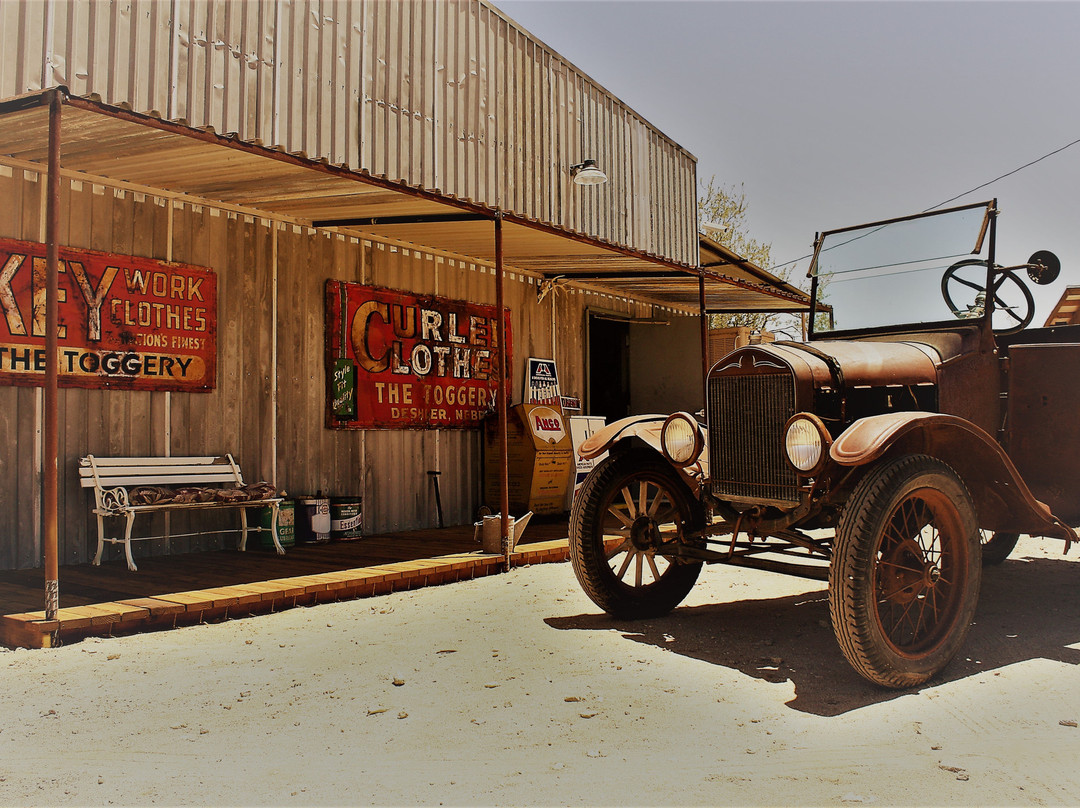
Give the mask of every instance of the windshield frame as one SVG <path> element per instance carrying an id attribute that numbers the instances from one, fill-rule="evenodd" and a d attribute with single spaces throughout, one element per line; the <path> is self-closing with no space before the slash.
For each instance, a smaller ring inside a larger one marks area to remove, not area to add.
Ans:
<path id="1" fill-rule="evenodd" d="M 994 295 L 987 295 L 986 306 L 982 316 L 961 320 L 947 320 L 853 328 L 855 329 L 819 331 L 816 327 L 817 315 L 827 315 L 832 320 L 833 307 L 818 299 L 818 266 L 821 249 L 828 238 L 839 234 L 971 210 L 985 209 L 982 225 L 976 241 L 976 253 L 981 252 L 982 246 L 986 244 L 986 273 L 984 288 L 991 289 L 996 258 L 996 238 L 997 198 L 988 201 L 935 210 L 819 232 L 815 237 L 813 256 L 806 276 L 811 279 L 811 305 L 807 333 L 808 340 L 821 339 L 837 339 L 881 333 L 931 331 L 961 327 L 967 329 L 974 325 L 982 329 L 990 329 L 994 308 Z"/>

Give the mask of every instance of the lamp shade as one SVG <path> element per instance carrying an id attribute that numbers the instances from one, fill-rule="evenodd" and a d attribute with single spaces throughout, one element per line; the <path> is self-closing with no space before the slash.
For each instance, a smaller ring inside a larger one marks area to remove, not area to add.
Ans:
<path id="1" fill-rule="evenodd" d="M 580 164 L 571 167 L 571 173 L 574 183 L 580 185 L 596 185 L 605 183 L 608 179 L 606 173 L 601 170 L 597 165 L 595 160 L 587 159 Z"/>

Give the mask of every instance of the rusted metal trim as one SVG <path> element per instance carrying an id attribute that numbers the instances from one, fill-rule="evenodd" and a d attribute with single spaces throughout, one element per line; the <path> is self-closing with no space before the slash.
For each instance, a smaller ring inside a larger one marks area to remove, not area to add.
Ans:
<path id="1" fill-rule="evenodd" d="M 996 264 L 996 237 L 998 209 L 996 197 L 990 202 L 987 215 L 989 233 L 989 240 L 987 257 L 986 294 L 985 312 L 982 321 L 984 338 L 993 341 L 993 317 L 995 308 L 996 292 L 993 281 Z M 983 240 L 987 223 L 984 219 L 984 231 L 980 232 L 979 239 L 980 245 Z"/>
<path id="2" fill-rule="evenodd" d="M 751 291 L 779 299 L 792 301 L 804 309 L 810 309 L 810 298 L 804 293 L 792 292 L 769 285 L 765 282 L 759 283 L 731 277 L 723 274 L 709 271 L 703 267 L 662 272 L 652 271 L 614 270 L 610 272 L 595 271 L 581 272 L 562 270 L 556 273 L 540 273 L 546 278 L 560 277 L 572 282 L 587 281 L 638 281 L 661 280 L 668 278 L 688 280 L 695 276 L 710 281 Z M 745 311 L 745 308 L 739 308 L 734 311 Z M 780 309 L 782 313 L 792 309 Z"/>
<path id="3" fill-rule="evenodd" d="M 777 298 L 791 300 L 799 303 L 808 309 L 811 303 L 809 296 L 804 293 L 797 294 L 772 287 L 735 278 L 720 273 L 710 272 L 703 267 L 701 271 L 705 279 L 754 291 Z"/>
<path id="4" fill-rule="evenodd" d="M 489 214 L 470 213 L 458 214 L 436 214 L 432 215 L 367 217 L 329 220 L 320 220 L 312 221 L 312 226 L 318 228 L 341 227 L 369 227 L 408 224 L 434 224 L 488 221 L 492 218 Z"/>
<path id="5" fill-rule="evenodd" d="M 826 236 L 874 227 L 921 219 L 938 215 L 951 213 L 966 210 L 973 210 L 981 207 L 996 209 L 996 200 L 967 204 L 934 210 L 930 210 L 917 214 L 898 217 L 823 231 L 819 234 L 822 241 Z"/>

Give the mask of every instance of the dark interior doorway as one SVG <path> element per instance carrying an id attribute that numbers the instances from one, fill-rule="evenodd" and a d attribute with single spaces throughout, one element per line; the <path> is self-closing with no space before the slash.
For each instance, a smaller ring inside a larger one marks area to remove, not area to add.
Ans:
<path id="1" fill-rule="evenodd" d="M 589 414 L 606 417 L 608 423 L 630 415 L 629 334 L 629 322 L 590 314 L 589 321 L 589 396 L 588 400 Z"/>

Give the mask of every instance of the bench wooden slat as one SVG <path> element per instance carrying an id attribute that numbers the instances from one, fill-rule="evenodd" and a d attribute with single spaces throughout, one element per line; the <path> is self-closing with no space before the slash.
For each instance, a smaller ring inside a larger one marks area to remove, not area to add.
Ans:
<path id="1" fill-rule="evenodd" d="M 185 474 L 162 473 L 154 474 L 137 474 L 128 469 L 128 473 L 114 476 L 99 475 L 96 481 L 93 476 L 81 477 L 81 486 L 85 488 L 94 487 L 98 481 L 105 487 L 152 485 L 164 485 L 181 486 L 199 483 L 235 483 L 242 482 L 242 477 L 239 481 L 236 475 L 229 471 L 213 473 Z"/>
<path id="2" fill-rule="evenodd" d="M 112 466 L 149 465 L 165 466 L 178 464 L 183 465 L 193 465 L 228 464 L 227 456 L 183 456 L 161 457 L 106 457 L 88 456 L 80 459 L 80 465 L 87 468 L 91 466 L 90 458 L 93 457 L 93 464 L 100 468 Z"/>
<path id="3" fill-rule="evenodd" d="M 105 477 L 121 475 L 135 475 L 147 473 L 162 473 L 178 475 L 187 474 L 213 474 L 232 473 L 232 467 L 225 464 L 206 464 L 202 465 L 188 464 L 172 464 L 168 465 L 146 464 L 117 465 L 105 467 L 81 467 L 79 471 L 80 477 L 91 477 L 96 476 Z"/>

